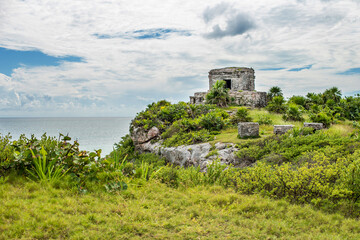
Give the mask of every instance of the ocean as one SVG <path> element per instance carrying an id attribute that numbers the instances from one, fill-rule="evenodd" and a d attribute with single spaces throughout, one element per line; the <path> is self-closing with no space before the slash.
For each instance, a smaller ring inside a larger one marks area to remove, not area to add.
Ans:
<path id="1" fill-rule="evenodd" d="M 33 133 L 36 137 L 40 137 L 45 133 L 49 136 L 59 137 L 59 132 L 65 135 L 67 134 L 74 140 L 79 140 L 79 148 L 82 150 L 93 151 L 98 149 L 102 149 L 102 156 L 104 156 L 112 151 L 114 144 L 119 142 L 123 136 L 129 133 L 129 125 L 132 118 L 128 117 L 92 117 L 90 118 L 81 117 L 77 118 L 0 118 L 0 133 L 5 135 L 9 132 L 13 140 L 18 139 L 21 134 L 25 134 L 29 138 Z"/>

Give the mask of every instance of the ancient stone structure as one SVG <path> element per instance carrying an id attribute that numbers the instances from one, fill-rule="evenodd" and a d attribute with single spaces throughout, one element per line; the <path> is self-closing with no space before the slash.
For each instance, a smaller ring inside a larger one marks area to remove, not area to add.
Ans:
<path id="1" fill-rule="evenodd" d="M 255 137 L 259 137 L 259 124 L 254 122 L 240 122 L 238 125 L 238 133 L 240 137 L 240 138 Z"/>
<path id="2" fill-rule="evenodd" d="M 276 135 L 280 135 L 284 134 L 288 131 L 293 129 L 294 126 L 292 125 L 274 125 L 274 134 Z"/>
<path id="3" fill-rule="evenodd" d="M 214 69 L 209 72 L 209 91 L 215 83 L 220 80 L 224 80 L 227 88 L 229 89 L 229 94 L 232 101 L 239 105 L 254 107 L 265 107 L 267 102 L 266 101 L 266 92 L 255 92 L 255 77 L 253 68 L 226 67 L 228 68 Z M 205 101 L 205 97 L 208 92 L 198 92 L 193 95 L 195 96 L 190 96 L 190 103 L 195 104 L 203 104 Z"/>
<path id="4" fill-rule="evenodd" d="M 304 123 L 304 127 L 309 127 L 314 129 L 315 131 L 318 130 L 324 129 L 324 127 L 323 123 Z"/>

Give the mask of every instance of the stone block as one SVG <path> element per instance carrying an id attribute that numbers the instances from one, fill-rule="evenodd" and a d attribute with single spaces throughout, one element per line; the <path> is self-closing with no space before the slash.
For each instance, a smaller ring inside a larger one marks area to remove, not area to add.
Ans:
<path id="1" fill-rule="evenodd" d="M 324 129 L 324 124 L 322 123 L 304 123 L 304 127 L 309 127 L 314 129 L 315 131 L 318 130 Z"/>
<path id="2" fill-rule="evenodd" d="M 294 126 L 292 125 L 274 125 L 274 134 L 276 135 L 280 135 L 284 134 L 288 131 L 293 129 Z"/>
<path id="3" fill-rule="evenodd" d="M 254 122 L 240 122 L 238 125 L 238 133 L 240 137 L 240 138 L 255 137 L 259 137 L 259 124 Z"/>

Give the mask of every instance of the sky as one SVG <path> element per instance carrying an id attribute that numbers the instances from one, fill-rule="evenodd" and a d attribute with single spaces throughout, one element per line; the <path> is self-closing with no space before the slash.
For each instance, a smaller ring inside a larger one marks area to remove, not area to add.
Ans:
<path id="1" fill-rule="evenodd" d="M 255 86 L 257 91 L 266 91 L 273 86 L 279 86 L 287 97 L 294 95 L 303 95 L 309 92 L 320 92 L 336 85 L 344 95 L 352 95 L 360 91 L 360 0 L 246 0 L 228 1 L 206 0 L 139 0 L 135 1 L 121 0 L 0 0 L 0 117 L 78 117 L 133 116 L 154 101 L 165 99 L 172 102 L 189 101 L 189 96 L 208 89 L 208 73 L 211 69 L 227 67 L 252 67 L 256 73 Z"/>

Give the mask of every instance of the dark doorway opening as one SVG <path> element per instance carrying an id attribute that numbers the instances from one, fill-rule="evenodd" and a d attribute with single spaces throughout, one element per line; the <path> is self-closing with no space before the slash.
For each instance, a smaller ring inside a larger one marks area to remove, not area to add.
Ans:
<path id="1" fill-rule="evenodd" d="M 230 89 L 231 89 L 231 79 L 224 79 L 225 83 L 226 83 L 225 88 Z"/>

